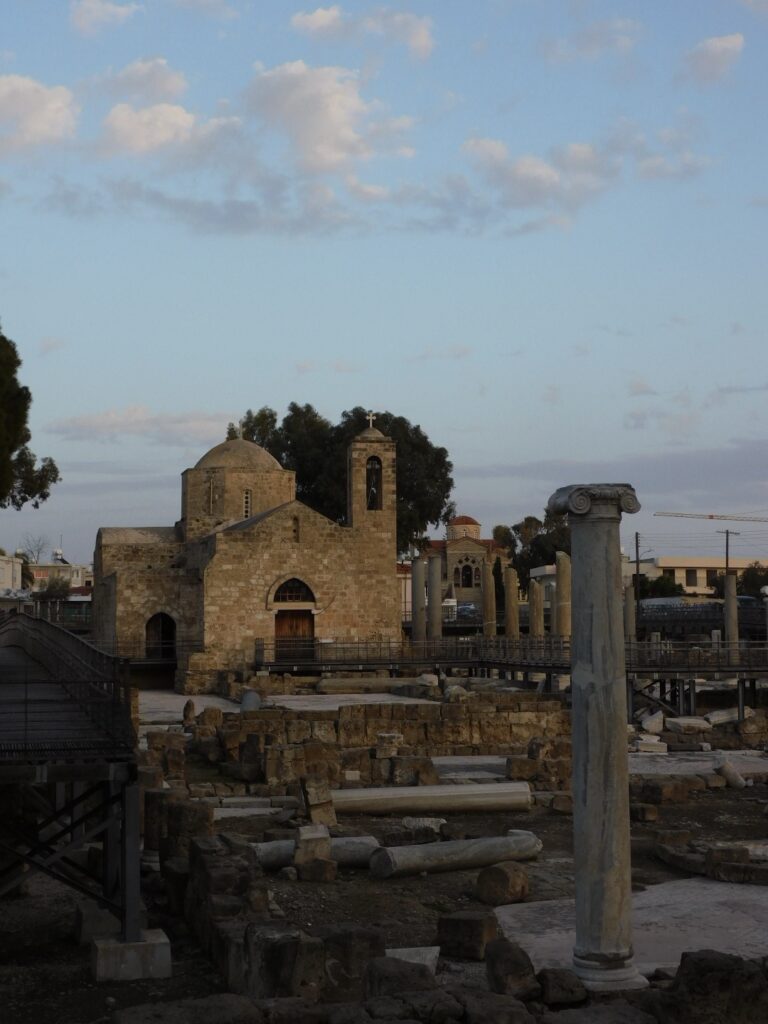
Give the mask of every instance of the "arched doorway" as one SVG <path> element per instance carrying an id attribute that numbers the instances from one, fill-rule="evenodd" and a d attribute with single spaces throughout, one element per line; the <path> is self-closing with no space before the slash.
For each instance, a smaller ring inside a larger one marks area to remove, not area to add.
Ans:
<path id="1" fill-rule="evenodd" d="M 290 662 L 304 662 L 314 660 L 314 616 L 312 608 L 307 606 L 315 604 L 315 598 L 311 588 L 300 579 L 292 578 L 280 585 L 274 595 L 275 605 L 284 605 L 277 609 L 275 619 L 275 650 L 276 660 Z"/>
<path id="2" fill-rule="evenodd" d="M 145 629 L 145 654 L 147 659 L 171 661 L 176 659 L 176 624 L 173 618 L 165 613 L 157 613 L 147 621 Z"/>

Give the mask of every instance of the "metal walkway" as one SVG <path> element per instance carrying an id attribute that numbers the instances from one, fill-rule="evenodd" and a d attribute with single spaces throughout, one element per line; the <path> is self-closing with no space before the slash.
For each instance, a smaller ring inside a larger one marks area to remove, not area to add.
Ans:
<path id="1" fill-rule="evenodd" d="M 21 615 L 0 619 L 0 804 L 0 897 L 15 890 L 34 872 L 43 872 L 97 901 L 120 920 L 123 940 L 136 941 L 140 936 L 139 850 L 139 795 L 130 708 L 130 693 L 123 663 L 108 658 L 56 626 Z M 88 846 L 98 842 L 101 856 L 88 857 Z"/>

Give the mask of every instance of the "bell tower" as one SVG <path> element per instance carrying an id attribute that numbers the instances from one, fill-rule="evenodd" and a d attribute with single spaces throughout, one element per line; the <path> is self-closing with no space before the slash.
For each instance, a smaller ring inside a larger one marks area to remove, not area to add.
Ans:
<path id="1" fill-rule="evenodd" d="M 369 426 L 353 439 L 349 447 L 347 472 L 348 490 L 347 512 L 348 526 L 355 528 L 374 529 L 392 533 L 392 547 L 396 549 L 396 443 L 373 426 L 374 414 L 368 413 Z"/>

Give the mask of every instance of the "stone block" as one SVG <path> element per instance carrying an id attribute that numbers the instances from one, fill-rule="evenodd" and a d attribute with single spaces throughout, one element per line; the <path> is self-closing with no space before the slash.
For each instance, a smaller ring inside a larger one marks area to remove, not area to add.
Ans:
<path id="1" fill-rule="evenodd" d="M 432 990 L 438 986 L 432 973 L 426 965 L 418 964 L 385 956 L 372 959 L 367 966 L 364 986 L 367 999 L 383 996 L 396 996 L 403 992 L 415 992 Z"/>
<path id="2" fill-rule="evenodd" d="M 317 857 L 296 864 L 299 880 L 303 882 L 328 883 L 336 880 L 338 869 L 336 861 L 329 858 L 321 858 Z"/>
<path id="3" fill-rule="evenodd" d="M 541 1000 L 546 1006 L 558 1008 L 571 1007 L 580 1005 L 587 1001 L 588 993 L 580 979 L 573 971 L 563 968 L 544 968 L 537 973 L 536 979 L 541 987 Z"/>
<path id="4" fill-rule="evenodd" d="M 140 941 L 127 943 L 114 938 L 95 939 L 92 948 L 92 972 L 96 982 L 113 981 L 132 981 L 152 978 L 159 979 L 171 977 L 172 970 L 170 941 L 161 929 L 142 930 Z"/>
<path id="5" fill-rule="evenodd" d="M 632 803 L 630 806 L 630 816 L 632 821 L 641 822 L 654 822 L 658 820 L 658 806 L 648 803 Z"/>
<path id="6" fill-rule="evenodd" d="M 698 734 L 709 731 L 712 727 L 710 723 L 706 718 L 690 716 L 681 716 L 674 718 L 665 718 L 665 725 L 666 731 L 674 733 L 691 734 Z"/>
<path id="7" fill-rule="evenodd" d="M 486 946 L 498 936 L 498 924 L 496 918 L 492 913 L 484 911 L 460 911 L 447 915 L 443 915 L 438 919 L 437 942 L 441 949 L 441 955 L 461 959 L 484 960 Z"/>
<path id="8" fill-rule="evenodd" d="M 512 996 L 524 1000 L 538 998 L 541 993 L 541 987 L 535 976 L 533 965 L 528 955 L 522 947 L 506 938 L 501 937 L 489 942 L 485 955 L 486 971 L 489 987 L 494 993 Z"/>
<path id="9" fill-rule="evenodd" d="M 385 955 L 393 958 L 427 966 L 433 975 L 436 973 L 440 954 L 440 946 L 426 946 L 424 947 L 410 947 L 392 948 L 386 949 Z"/>
<path id="10" fill-rule="evenodd" d="M 294 862 L 297 867 L 300 865 L 316 859 L 331 860 L 331 849 L 330 836 L 327 826 L 315 825 L 304 826 L 298 829 Z"/>
<path id="11" fill-rule="evenodd" d="M 364 999 L 366 970 L 370 961 L 385 955 L 383 935 L 377 928 L 348 924 L 324 927 L 319 934 L 324 944 L 326 968 L 323 998 L 330 1002 Z"/>
<path id="12" fill-rule="evenodd" d="M 506 905 L 520 902 L 526 898 L 529 892 L 529 882 L 527 869 L 521 864 L 509 861 L 484 868 L 478 875 L 475 889 L 477 897 L 481 902 L 493 907 Z"/>

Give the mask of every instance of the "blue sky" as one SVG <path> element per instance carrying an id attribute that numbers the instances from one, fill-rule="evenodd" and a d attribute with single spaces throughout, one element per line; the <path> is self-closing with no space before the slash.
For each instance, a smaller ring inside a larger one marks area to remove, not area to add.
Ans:
<path id="1" fill-rule="evenodd" d="M 712 525 L 653 519 L 653 511 L 767 512 L 766 451 L 768 368 L 765 352 L 766 118 L 768 0 L 679 0 L 672 4 L 555 0 L 309 5 L 273 0 L 5 0 L 0 33 L 0 319 L 23 358 L 21 377 L 33 392 L 33 450 L 56 458 L 64 478 L 42 509 L 0 513 L 0 545 L 13 549 L 27 533 L 47 536 L 73 559 L 89 559 L 99 525 L 169 524 L 179 516 L 179 476 L 248 408 L 310 402 L 332 421 L 353 405 L 390 410 L 417 422 L 454 461 L 457 506 L 490 528 L 541 511 L 551 491 L 568 482 L 631 481 L 645 507 L 625 524 L 660 555 L 695 541 L 705 554 L 723 546 Z M 733 554 L 767 556 L 758 524 Z"/>

